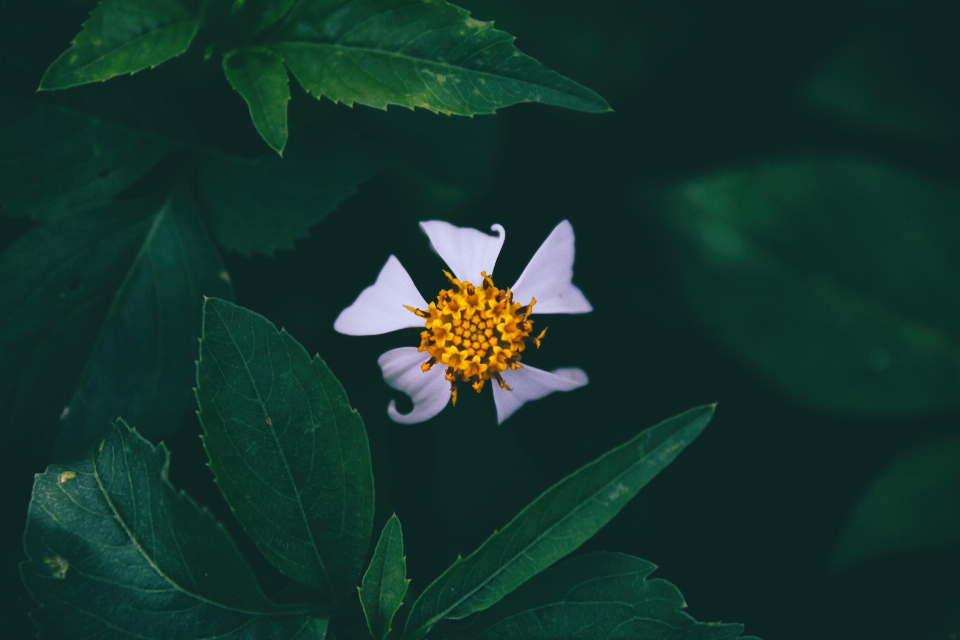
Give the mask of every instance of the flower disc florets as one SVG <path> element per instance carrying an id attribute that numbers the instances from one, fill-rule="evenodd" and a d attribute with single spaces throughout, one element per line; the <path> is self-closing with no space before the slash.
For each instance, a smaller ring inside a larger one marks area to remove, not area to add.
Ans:
<path id="1" fill-rule="evenodd" d="M 451 384 L 451 401 L 456 404 L 458 382 L 468 383 L 479 393 L 486 381 L 493 377 L 503 389 L 511 390 L 500 374 L 508 369 L 520 369 L 521 354 L 528 342 L 533 342 L 538 349 L 547 329 L 532 338 L 533 322 L 529 317 L 536 302 L 534 297 L 527 306 L 513 301 L 511 289 L 500 290 L 485 272 L 480 273 L 484 282 L 479 286 L 458 279 L 444 270 L 453 287 L 439 292 L 436 302 L 431 302 L 426 311 L 407 306 L 410 311 L 425 319 L 426 330 L 421 333 L 421 343 L 418 350 L 429 354 L 431 358 L 420 367 L 426 373 L 438 362 L 446 366 L 446 378 Z"/>

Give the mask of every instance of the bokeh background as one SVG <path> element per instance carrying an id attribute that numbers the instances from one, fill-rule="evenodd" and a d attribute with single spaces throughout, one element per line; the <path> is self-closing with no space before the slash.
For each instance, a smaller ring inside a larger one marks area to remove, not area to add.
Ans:
<path id="1" fill-rule="evenodd" d="M 403 522 L 410 578 L 421 589 L 460 554 L 465 555 L 549 485 L 648 426 L 698 404 L 720 403 L 708 431 L 581 551 L 620 550 L 653 561 L 680 588 L 697 619 L 745 623 L 748 633 L 769 639 L 946 638 L 960 630 L 960 536 L 894 548 L 838 567 L 836 551 L 853 513 L 879 475 L 913 446 L 954 441 L 960 432 L 960 203 L 957 153 L 960 4 L 927 2 L 662 2 L 615 0 L 464 1 L 460 5 L 518 37 L 519 49 L 605 96 L 615 112 L 592 116 L 539 105 L 518 105 L 493 117 L 453 118 L 391 108 L 387 113 L 315 101 L 293 85 L 291 117 L 349 127 L 393 151 L 397 160 L 288 251 L 269 257 L 225 256 L 238 303 L 265 315 L 328 361 L 367 423 L 374 458 L 379 526 L 395 511 Z M 418 343 L 416 330 L 360 339 L 333 333 L 333 319 L 373 280 L 389 254 L 398 255 L 427 299 L 444 285 L 443 265 L 415 223 L 434 217 L 484 229 L 501 222 L 508 236 L 494 274 L 500 285 L 512 283 L 557 221 L 571 219 L 577 234 L 575 280 L 596 308 L 592 315 L 534 318 L 551 329 L 542 349 L 525 360 L 539 367 L 580 366 L 591 376 L 588 388 L 529 404 L 499 427 L 490 394 L 462 393 L 458 406 L 419 426 L 397 426 L 385 416 L 388 401 L 409 402 L 383 384 L 375 359 L 389 348 Z M 2 2 L 0 92 L 29 98 L 45 68 L 67 45 L 90 8 L 88 1 Z M 132 94 L 158 86 L 169 88 L 192 135 L 251 155 L 264 152 L 243 104 L 220 76 L 182 81 L 174 64 L 111 83 Z M 29 601 L 15 573 L 32 474 L 44 468 L 43 452 L 22 453 L 3 446 L 2 562 L 4 635 L 30 637 Z M 198 436 L 201 427 L 191 413 L 167 443 L 172 452 L 171 480 L 218 513 L 252 559 L 257 557 L 214 486 Z M 922 349 L 883 342 L 860 350 L 864 336 L 883 335 L 888 312 L 904 323 L 938 330 Z M 957 531 L 960 491 L 954 483 L 929 510 L 939 511 L 938 531 Z M 21 219 L 0 218 L 0 246 L 7 247 L 30 226 Z M 285 582 L 264 561 L 257 565 L 267 590 L 279 590 Z M 916 517 L 893 501 L 884 528 Z M 80 90 L 94 104 L 110 90 L 104 85 Z M 903 374 L 899 348 L 911 359 Z"/>

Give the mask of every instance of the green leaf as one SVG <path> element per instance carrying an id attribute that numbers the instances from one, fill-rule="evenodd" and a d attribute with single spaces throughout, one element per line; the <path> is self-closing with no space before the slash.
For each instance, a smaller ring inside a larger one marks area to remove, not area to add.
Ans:
<path id="1" fill-rule="evenodd" d="M 383 150 L 346 131 L 327 128 L 315 130 L 308 128 L 298 132 L 282 159 L 273 154 L 254 159 L 208 154 L 202 155 L 197 182 L 199 197 L 215 235 L 223 246 L 245 255 L 255 252 L 270 255 L 277 249 L 294 249 L 293 240 L 309 236 L 309 228 L 334 211 L 339 204 L 356 193 L 356 186 L 382 170 L 391 156 Z"/>
<path id="2" fill-rule="evenodd" d="M 466 115 L 492 113 L 499 108 L 523 102 L 537 102 L 590 112 L 605 112 L 611 110 L 605 100 L 594 92 L 550 70 L 514 48 L 513 37 L 469 16 L 468 12 L 442 0 L 303 0 L 284 21 L 282 26 L 271 38 L 271 45 L 308 92 L 350 105 L 357 103 L 385 109 L 390 104 L 422 108 L 439 113 Z"/>
<path id="3" fill-rule="evenodd" d="M 257 31 L 260 32 L 272 26 L 284 18 L 290 10 L 299 0 L 251 0 L 250 5 L 260 12 L 257 21 Z"/>
<path id="4" fill-rule="evenodd" d="M 353 593 L 369 546 L 374 506 L 373 481 L 367 437 L 361 417 L 350 406 L 344 390 L 319 356 L 311 359 L 301 345 L 262 316 L 222 300 L 211 298 L 205 302 L 203 332 L 197 372 L 197 396 L 210 464 L 225 499 L 260 550 L 282 572 L 301 583 L 316 587 L 337 604 Z"/>
<path id="5" fill-rule="evenodd" d="M 960 192 L 882 165 L 858 159 L 836 158 L 783 161 L 715 175 L 682 184 L 663 193 L 656 205 L 673 234 L 682 282 L 693 310 L 724 345 L 766 374 L 785 391 L 803 401 L 833 411 L 872 415 L 900 415 L 960 406 L 960 250 Z"/>
<path id="6" fill-rule="evenodd" d="M 7 216 L 30 216 L 35 219 L 47 219 L 107 202 L 139 179 L 179 145 L 173 141 L 60 108 L 4 98 L 0 100 L 0 180 L 0 211 Z"/>
<path id="7" fill-rule="evenodd" d="M 287 115 L 287 104 L 290 98 L 287 72 L 281 59 L 269 50 L 257 46 L 230 51 L 223 57 L 223 65 L 225 74 L 232 87 L 241 95 L 248 105 L 253 123 L 258 132 L 267 144 L 281 155 L 286 144 L 288 136 Z"/>
<path id="8" fill-rule="evenodd" d="M 541 639 L 574 640 L 578 639 L 723 640 L 741 637 L 743 626 L 738 624 L 707 624 L 698 622 L 682 611 L 687 605 L 678 589 L 671 583 L 661 579 L 646 579 L 657 567 L 645 560 L 620 553 L 599 552 L 578 557 L 544 571 L 498 603 L 473 619 L 467 627 L 455 634 L 455 638 L 483 640 Z"/>
<path id="9" fill-rule="evenodd" d="M 63 216 L 29 231 L 0 256 L 0 377 L 0 412 L 12 429 L 29 427 L 31 437 L 51 433 L 59 421 L 59 436 L 55 455 L 62 460 L 78 459 L 114 417 L 121 413 L 150 438 L 159 439 L 178 427 L 184 413 L 191 404 L 192 367 L 200 325 L 203 294 L 231 296 L 231 288 L 219 257 L 190 199 L 179 190 L 162 202 L 154 198 L 142 201 L 120 202 L 84 212 L 83 216 Z"/>
<path id="10" fill-rule="evenodd" d="M 874 482 L 854 512 L 841 537 L 833 558 L 834 567 L 842 568 L 885 553 L 917 551 L 921 549 L 942 547 L 960 543 L 960 437 L 956 436 L 949 439 L 927 442 L 912 449 L 894 460 Z"/>
<path id="11" fill-rule="evenodd" d="M 557 483 L 519 513 L 503 530 L 492 535 L 473 554 L 456 562 L 428 586 L 412 606 L 406 625 L 404 637 L 412 640 L 422 638 L 436 622 L 444 618 L 457 619 L 489 607 L 529 579 L 581 545 L 617 514 L 630 499 L 677 456 L 706 426 L 715 411 L 711 405 L 688 411 L 648 429 Z"/>
<path id="12" fill-rule="evenodd" d="M 120 420 L 111 425 L 96 452 L 88 459 L 68 466 L 54 465 L 36 477 L 23 541 L 28 561 L 21 564 L 21 575 L 32 597 L 43 605 L 32 614 L 46 638 L 176 638 L 204 640 L 283 640 L 324 638 L 328 621 L 274 605 L 261 593 L 252 572 L 221 524 L 168 482 L 168 453 L 163 444 L 155 448 Z"/>
<path id="13" fill-rule="evenodd" d="M 199 19 L 186 9 L 176 0 L 102 0 L 73 41 L 71 47 L 52 63 L 41 80 L 40 90 L 57 90 L 109 79 L 117 75 L 131 74 L 149 67 L 153 67 L 187 51 L 198 29 Z"/>
<path id="14" fill-rule="evenodd" d="M 375 640 L 382 640 L 390 632 L 393 619 L 407 591 L 409 582 L 406 578 L 406 560 L 403 554 L 403 540 L 400 522 L 395 513 L 387 522 L 382 532 L 370 564 L 363 578 L 359 592 L 360 600 L 370 633 Z"/>

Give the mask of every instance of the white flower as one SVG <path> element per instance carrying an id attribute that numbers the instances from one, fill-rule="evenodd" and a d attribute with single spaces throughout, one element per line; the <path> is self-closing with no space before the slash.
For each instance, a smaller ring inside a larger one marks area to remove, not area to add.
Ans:
<path id="1" fill-rule="evenodd" d="M 341 311 L 333 328 L 343 334 L 356 336 L 381 334 L 410 327 L 422 327 L 420 347 L 401 347 L 382 354 L 378 361 L 387 384 L 412 398 L 414 408 L 408 415 L 397 412 L 395 400 L 390 402 L 387 413 L 394 421 L 406 424 L 423 422 L 438 414 L 451 399 L 456 404 L 458 385 L 468 384 L 478 392 L 490 379 L 500 424 L 526 403 L 557 391 L 570 391 L 588 384 L 587 374 L 579 368 L 562 368 L 550 372 L 519 363 L 527 343 L 539 347 L 546 330 L 534 335 L 530 315 L 535 304 L 537 313 L 588 313 L 593 308 L 572 280 L 575 250 L 572 224 L 565 220 L 558 224 L 533 256 L 512 289 L 498 289 L 492 279 L 494 267 L 505 238 L 503 226 L 492 225 L 495 237 L 471 228 L 461 228 L 440 220 L 419 223 L 435 250 L 454 274 L 446 273 L 452 288 L 440 291 L 436 301 L 428 305 L 397 258 L 391 254 L 373 285 L 365 289 L 352 305 Z"/>

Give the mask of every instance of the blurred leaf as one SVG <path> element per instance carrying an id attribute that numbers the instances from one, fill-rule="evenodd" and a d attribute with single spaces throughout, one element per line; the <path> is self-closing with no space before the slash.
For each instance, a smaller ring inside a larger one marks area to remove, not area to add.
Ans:
<path id="1" fill-rule="evenodd" d="M 169 454 L 163 444 L 155 448 L 120 420 L 110 426 L 97 451 L 90 458 L 68 466 L 54 465 L 36 476 L 23 543 L 29 560 L 21 565 L 21 575 L 32 597 L 42 605 L 32 616 L 45 631 L 42 637 L 119 639 L 136 638 L 172 638 L 214 640 L 324 638 L 327 621 L 273 605 L 261 592 L 251 570 L 222 526 L 185 494 L 174 489 L 167 479 Z"/>
<path id="2" fill-rule="evenodd" d="M 106 202 L 138 180 L 179 145 L 174 141 L 103 121 L 61 108 L 9 99 L 0 99 L 0 209 L 7 216 L 30 216 L 35 219 L 47 219 Z"/>
<path id="3" fill-rule="evenodd" d="M 390 632 L 393 619 L 407 591 L 409 582 L 406 578 L 406 560 L 403 554 L 403 540 L 400 522 L 395 513 L 387 522 L 382 532 L 369 566 L 363 577 L 362 585 L 359 591 L 360 600 L 370 633 L 375 640 L 382 640 Z"/>
<path id="4" fill-rule="evenodd" d="M 673 584 L 661 579 L 646 580 L 657 567 L 645 560 L 620 553 L 599 552 L 578 557 L 546 570 L 473 619 L 467 627 L 455 634 L 455 638 L 484 640 L 535 639 L 574 640 L 578 639 L 719 640 L 741 637 L 743 626 L 738 624 L 701 624 L 682 611 L 687 605 L 679 591 Z"/>
<path id="5" fill-rule="evenodd" d="M 223 57 L 223 65 L 225 74 L 232 87 L 241 95 L 248 105 L 253 123 L 260 135 L 269 146 L 282 155 L 288 137 L 287 114 L 287 104 L 290 98 L 287 72 L 281 59 L 269 50 L 257 46 L 230 51 Z"/>
<path id="6" fill-rule="evenodd" d="M 0 256 L 0 365 L 5 373 L 0 384 L 2 413 L 11 428 L 29 428 L 34 436 L 51 431 L 60 416 L 60 429 L 55 455 L 60 460 L 78 459 L 112 419 L 121 413 L 150 438 L 157 439 L 172 432 L 191 403 L 192 367 L 200 327 L 202 295 L 232 295 L 221 261 L 188 197 L 177 191 L 165 201 L 120 202 L 83 212 L 83 216 L 65 216 L 29 231 Z"/>
<path id="7" fill-rule="evenodd" d="M 680 274 L 690 303 L 703 322 L 726 346 L 771 377 L 780 386 L 803 401 L 829 410 L 875 415 L 900 415 L 960 405 L 960 256 L 960 193 L 881 165 L 854 159 L 812 159 L 767 164 L 695 180 L 669 190 L 658 200 L 663 219 L 676 234 Z"/>
<path id="8" fill-rule="evenodd" d="M 385 151 L 346 131 L 324 128 L 315 133 L 309 130 L 300 130 L 282 159 L 273 153 L 253 160 L 217 154 L 204 154 L 201 159 L 198 178 L 199 198 L 207 213 L 213 232 L 224 246 L 245 255 L 254 252 L 270 255 L 277 249 L 294 249 L 293 240 L 308 237 L 310 228 L 336 209 L 337 205 L 356 193 L 356 186 L 381 171 L 390 157 Z"/>
<path id="9" fill-rule="evenodd" d="M 960 544 L 960 436 L 951 439 L 925 443 L 912 449 L 895 460 L 880 474 L 856 509 L 840 540 L 833 559 L 834 566 L 844 567 L 884 553 L 902 552 Z"/>
<path id="10" fill-rule="evenodd" d="M 284 18 L 290 10 L 299 0 L 248 0 L 250 6 L 254 8 L 253 10 L 258 12 L 257 27 L 257 31 L 262 31 L 272 26 Z"/>
<path id="11" fill-rule="evenodd" d="M 199 19 L 176 0 L 102 0 L 73 41 L 71 47 L 52 63 L 41 80 L 40 90 L 64 89 L 92 82 L 103 81 L 121 74 L 131 74 L 149 67 L 153 67 L 187 51 L 198 29 Z"/>
<path id="12" fill-rule="evenodd" d="M 930 140 L 938 142 L 955 137 L 958 131 L 957 105 L 948 105 L 930 93 L 924 82 L 917 82 L 915 70 L 910 63 L 910 55 L 898 55 L 898 49 L 877 34 L 859 40 L 832 59 L 805 85 L 803 92 L 811 103 L 867 128 L 910 138 Z M 925 57 L 920 64 L 927 65 L 931 60 Z"/>
<path id="13" fill-rule="evenodd" d="M 677 456 L 706 426 L 715 411 L 711 405 L 690 410 L 648 429 L 557 483 L 529 505 L 499 532 L 495 533 L 467 558 L 458 560 L 422 592 L 411 608 L 404 635 L 409 640 L 422 638 L 440 619 L 458 619 L 491 606 L 529 579 L 580 546 L 617 514 L 630 499 Z"/>
<path id="14" fill-rule="evenodd" d="M 441 0 L 304 0 L 295 8 L 269 42 L 308 92 L 350 105 L 357 103 L 385 109 L 390 104 L 422 108 L 439 113 L 466 115 L 492 113 L 499 108 L 523 102 L 538 102 L 589 112 L 609 112 L 609 105 L 596 93 L 552 71 L 515 49 L 511 35 L 494 29 L 492 25 L 472 19 L 466 11 Z"/>
<path id="15" fill-rule="evenodd" d="M 197 365 L 197 396 L 206 449 L 221 492 L 258 548 L 280 571 L 302 583 L 315 587 L 335 603 L 353 595 L 368 548 L 372 525 L 374 500 L 373 480 L 366 430 L 358 413 L 351 408 L 343 388 L 318 355 L 312 360 L 300 344 L 259 314 L 211 297 L 205 304 L 200 359 Z"/>

